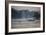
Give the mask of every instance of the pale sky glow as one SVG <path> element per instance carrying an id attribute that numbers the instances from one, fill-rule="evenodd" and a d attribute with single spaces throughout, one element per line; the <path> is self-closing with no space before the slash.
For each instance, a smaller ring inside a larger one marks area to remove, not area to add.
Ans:
<path id="1" fill-rule="evenodd" d="M 35 11 L 40 11 L 40 7 L 34 7 L 22 6 L 12 6 L 10 7 L 18 10 L 24 10 Z"/>

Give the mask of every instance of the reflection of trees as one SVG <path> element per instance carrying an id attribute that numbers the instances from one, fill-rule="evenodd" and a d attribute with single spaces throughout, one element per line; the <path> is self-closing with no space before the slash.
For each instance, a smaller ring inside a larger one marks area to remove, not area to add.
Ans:
<path id="1" fill-rule="evenodd" d="M 21 18 L 29 18 L 36 17 L 34 18 L 38 19 L 40 18 L 40 14 L 37 12 L 31 11 L 33 12 L 31 12 L 27 10 L 16 10 L 12 8 L 11 12 L 12 10 L 11 15 L 12 13 L 12 18 L 18 19 Z"/>

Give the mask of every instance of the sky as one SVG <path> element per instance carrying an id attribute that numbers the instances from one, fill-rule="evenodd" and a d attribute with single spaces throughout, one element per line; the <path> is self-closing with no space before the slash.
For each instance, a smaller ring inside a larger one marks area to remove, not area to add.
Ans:
<path id="1" fill-rule="evenodd" d="M 22 6 L 11 6 L 11 8 L 13 8 L 17 10 L 25 10 L 34 11 L 38 11 L 36 12 L 40 11 L 40 7 L 34 7 Z"/>

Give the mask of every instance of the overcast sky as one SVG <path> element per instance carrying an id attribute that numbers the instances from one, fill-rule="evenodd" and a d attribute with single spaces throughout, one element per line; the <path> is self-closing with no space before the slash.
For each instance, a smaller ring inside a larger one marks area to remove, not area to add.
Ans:
<path id="1" fill-rule="evenodd" d="M 40 11 L 40 7 L 31 7 L 25 6 L 27 7 L 23 6 L 13 6 L 10 8 L 13 8 L 17 10 L 24 10 L 35 11 Z"/>

